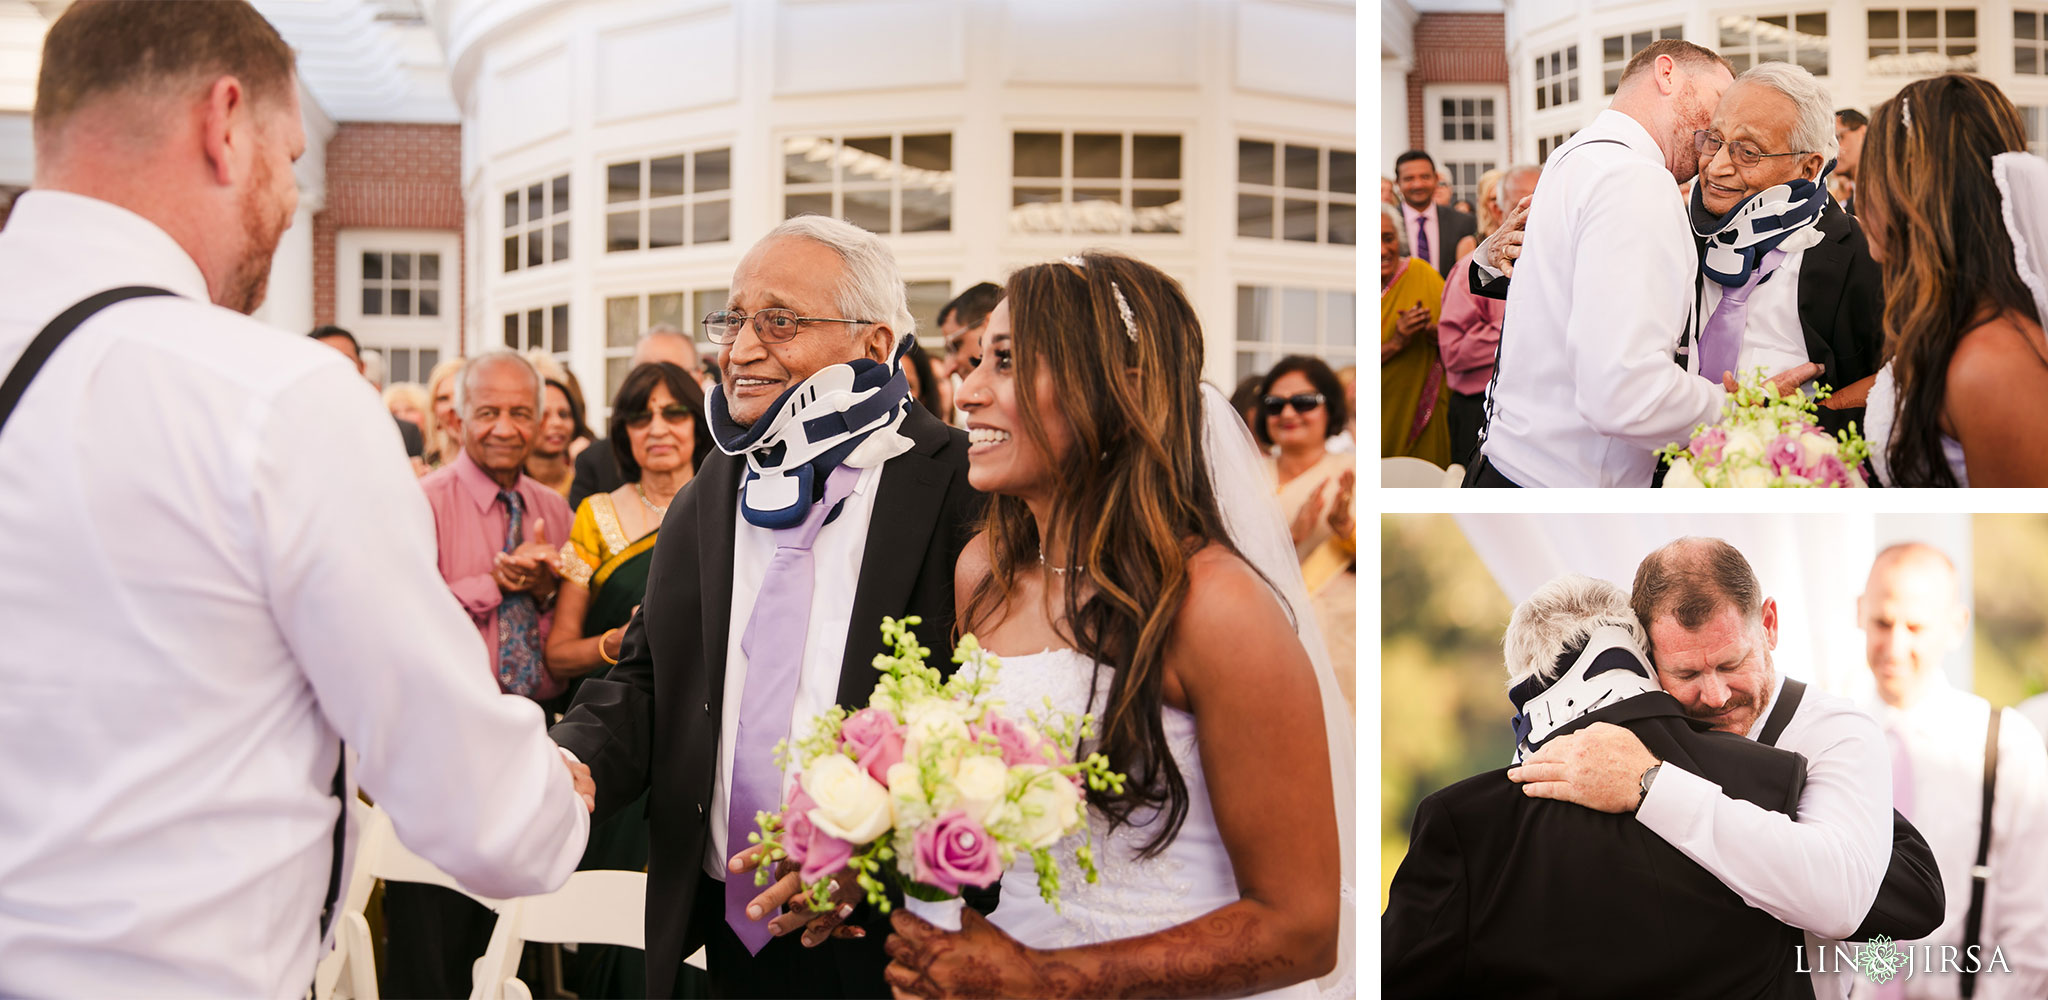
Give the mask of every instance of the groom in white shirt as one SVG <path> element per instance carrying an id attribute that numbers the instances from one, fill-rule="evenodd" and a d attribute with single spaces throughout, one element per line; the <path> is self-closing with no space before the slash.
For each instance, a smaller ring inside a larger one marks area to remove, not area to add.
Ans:
<path id="1" fill-rule="evenodd" d="M 1693 317 L 1695 260 L 1683 205 L 1671 188 L 1697 174 L 1692 132 L 1709 127 L 1714 109 L 1733 77 L 1727 62 L 1710 50 L 1682 40 L 1658 40 L 1630 60 L 1611 106 L 1552 155 L 1545 168 L 1544 196 L 1530 203 L 1521 275 L 1511 286 L 1481 452 L 1468 486 L 1650 486 L 1657 465 L 1652 451 L 1717 418 L 1726 392 L 1718 385 L 1687 374 L 1674 357 Z"/>

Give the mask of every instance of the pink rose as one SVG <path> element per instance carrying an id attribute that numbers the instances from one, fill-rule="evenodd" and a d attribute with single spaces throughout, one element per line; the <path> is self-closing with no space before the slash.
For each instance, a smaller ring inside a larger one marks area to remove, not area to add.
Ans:
<path id="1" fill-rule="evenodd" d="M 855 758 L 859 758 L 886 735 L 897 731 L 899 727 L 887 711 L 881 708 L 869 707 L 853 713 L 840 726 L 840 738 L 846 750 Z"/>
<path id="2" fill-rule="evenodd" d="M 1725 429 L 1718 427 L 1713 427 L 1694 437 L 1690 445 L 1690 451 L 1696 461 L 1708 465 L 1716 464 L 1720 461 L 1722 449 L 1726 443 L 1727 437 Z"/>
<path id="3" fill-rule="evenodd" d="M 1817 485 L 1837 487 L 1852 487 L 1851 475 L 1861 475 L 1851 471 L 1836 455 L 1826 455 L 1813 465 L 1811 477 Z"/>
<path id="4" fill-rule="evenodd" d="M 886 787 L 889 783 L 887 776 L 889 769 L 904 758 L 905 738 L 900 730 L 891 730 L 883 735 L 859 755 L 857 762 L 876 782 Z"/>
<path id="5" fill-rule="evenodd" d="M 1002 874 L 1002 866 L 996 845 L 983 828 L 958 809 L 942 815 L 918 830 L 914 842 L 913 877 L 918 882 L 951 894 L 957 894 L 963 885 L 982 887 L 993 884 Z"/>
<path id="6" fill-rule="evenodd" d="M 992 734 L 1005 765 L 1014 766 L 1021 764 L 1065 764 L 1057 747 L 1031 731 L 991 710 L 985 713 L 981 721 L 970 726 L 970 737 L 980 743 L 983 734 Z"/>
<path id="7" fill-rule="evenodd" d="M 1774 473 L 1783 474 L 1789 471 L 1796 473 L 1802 472 L 1804 450 L 1798 436 L 1787 434 L 1780 434 L 1768 447 L 1766 453 L 1768 461 Z"/>
<path id="8" fill-rule="evenodd" d="M 817 828 L 808 815 L 817 804 L 798 786 L 784 814 L 782 844 L 789 859 L 801 866 L 800 877 L 806 882 L 811 882 L 844 868 L 854 854 L 854 845 L 830 836 Z"/>

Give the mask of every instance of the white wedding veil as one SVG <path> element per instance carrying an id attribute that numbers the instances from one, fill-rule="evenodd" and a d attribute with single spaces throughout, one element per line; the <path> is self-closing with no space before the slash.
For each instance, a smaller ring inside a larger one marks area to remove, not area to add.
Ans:
<path id="1" fill-rule="evenodd" d="M 2016 266 L 2021 279 L 2030 292 L 2040 321 L 2048 327 L 2048 161 L 2030 153 L 2006 152 L 1992 157 L 1993 176 L 2001 195 L 2003 224 L 2014 245 Z"/>
<path id="2" fill-rule="evenodd" d="M 1341 852 L 1339 952 L 1336 968 L 1315 983 L 1324 997 L 1350 997 L 1356 994 L 1355 958 L 1356 912 L 1356 837 L 1354 727 L 1351 708 L 1338 685 L 1327 646 L 1316 623 L 1294 545 L 1282 514 L 1262 457 L 1242 419 L 1219 389 L 1202 383 L 1205 422 L 1203 437 L 1209 472 L 1225 526 L 1237 550 L 1273 584 L 1295 622 L 1301 640 L 1313 664 L 1321 694 Z"/>

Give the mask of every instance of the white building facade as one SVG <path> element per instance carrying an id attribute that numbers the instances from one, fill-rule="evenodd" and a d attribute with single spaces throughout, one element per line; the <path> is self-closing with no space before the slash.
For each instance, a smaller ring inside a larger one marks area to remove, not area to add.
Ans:
<path id="1" fill-rule="evenodd" d="M 1225 386 L 1289 353 L 1315 353 L 1341 367 L 1356 355 L 1355 6 L 1319 0 L 770 0 L 725 3 L 682 0 L 439 0 L 427 13 L 443 42 L 462 125 L 469 309 L 463 348 L 544 348 L 575 368 L 597 406 L 622 376 L 638 333 L 659 321 L 699 334 L 698 319 L 723 305 L 730 277 L 744 249 L 787 216 L 809 212 L 840 216 L 886 235 L 898 259 L 925 337 L 940 305 L 972 284 L 1086 248 L 1111 248 L 1151 262 L 1183 283 L 1205 324 L 1207 378 Z"/>

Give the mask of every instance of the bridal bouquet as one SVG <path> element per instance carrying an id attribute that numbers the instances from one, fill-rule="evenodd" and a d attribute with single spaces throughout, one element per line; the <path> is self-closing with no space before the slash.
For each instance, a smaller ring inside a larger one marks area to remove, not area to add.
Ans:
<path id="1" fill-rule="evenodd" d="M 985 695 L 1001 664 L 969 635 L 962 638 L 951 659 L 962 667 L 950 681 L 923 661 L 929 653 L 908 629 L 921 619 L 883 620 L 882 631 L 896 653 L 875 658 L 882 675 L 866 708 L 851 712 L 837 706 L 811 723 L 809 735 L 777 745 L 777 766 L 800 765 L 779 813 L 761 812 L 749 841 L 765 848 L 755 883 L 766 884 L 771 860 L 797 863 L 816 911 L 831 908 L 830 875 L 851 866 L 870 903 L 886 914 L 891 907 L 884 880 L 898 884 L 914 911 L 940 925 L 957 931 L 962 886 L 992 886 L 1020 853 L 1032 858 L 1041 895 L 1056 906 L 1060 880 L 1050 848 L 1086 820 L 1082 788 L 1121 791 L 1125 777 L 1111 772 L 1100 753 L 1074 760 L 1079 742 L 1093 737 L 1092 717 L 1052 711 L 1015 717 Z M 1095 880 L 1091 840 L 1076 847 L 1076 860 L 1090 883 Z"/>
<path id="2" fill-rule="evenodd" d="M 1656 453 L 1670 464 L 1662 485 L 1666 487 L 1867 487 L 1860 469 L 1871 448 L 1852 426 L 1833 438 L 1817 425 L 1818 401 L 1828 395 L 1825 387 L 1812 396 L 1796 391 L 1789 397 L 1779 396 L 1760 368 L 1726 399 L 1721 422 L 1697 427 L 1688 442 L 1671 444 Z"/>

